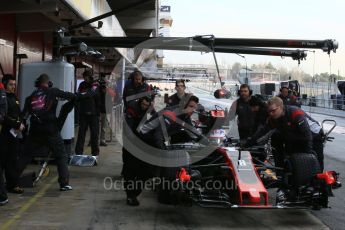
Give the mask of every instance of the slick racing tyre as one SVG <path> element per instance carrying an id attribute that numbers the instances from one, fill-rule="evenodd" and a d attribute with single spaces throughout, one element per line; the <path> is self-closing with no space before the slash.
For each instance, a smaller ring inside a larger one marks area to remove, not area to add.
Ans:
<path id="1" fill-rule="evenodd" d="M 292 185 L 296 187 L 303 186 L 310 184 L 316 174 L 321 172 L 319 163 L 315 155 L 314 154 L 298 153 L 297 154 L 293 154 L 290 158 L 290 164 L 291 162 L 290 168 L 292 175 Z"/>

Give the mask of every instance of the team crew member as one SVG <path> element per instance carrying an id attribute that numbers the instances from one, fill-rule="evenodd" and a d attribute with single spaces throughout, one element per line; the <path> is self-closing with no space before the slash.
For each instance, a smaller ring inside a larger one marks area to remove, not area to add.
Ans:
<path id="1" fill-rule="evenodd" d="M 186 104 L 184 108 L 178 108 L 172 111 L 168 108 L 161 112 L 159 112 L 164 118 L 167 134 L 164 134 L 164 129 L 160 125 L 158 119 L 154 119 L 144 125 L 141 129 L 141 134 L 145 136 L 146 135 L 151 135 L 151 131 L 153 131 L 153 142 L 154 146 L 160 149 L 166 149 L 166 140 L 165 140 L 168 134 L 171 143 L 187 142 L 193 139 L 195 137 L 190 136 L 190 132 L 185 131 L 189 127 L 183 127 L 179 124 L 175 122 L 177 117 L 181 121 L 186 124 L 192 126 L 192 122 L 191 117 L 193 113 L 197 110 L 199 101 L 198 97 L 192 95 L 189 99 Z"/>
<path id="2" fill-rule="evenodd" d="M 123 152 L 122 156 L 123 160 L 123 166 L 122 173 L 125 182 L 124 185 L 127 196 L 127 204 L 131 206 L 135 206 L 139 205 L 139 201 L 137 200 L 137 196 L 139 196 L 142 190 L 138 185 L 138 182 L 142 182 L 153 176 L 151 172 L 152 166 L 136 157 L 127 150 L 127 145 L 132 145 L 136 143 L 127 143 L 127 140 L 124 140 Z M 152 99 L 149 97 L 144 97 L 136 101 L 129 102 L 127 107 L 125 111 L 125 118 L 126 126 L 124 126 L 125 135 L 129 140 L 136 140 L 130 137 L 134 135 L 138 138 L 140 138 L 137 132 L 138 125 L 146 118 L 146 114 L 152 103 Z M 155 116 L 155 112 L 153 111 L 152 115 Z"/>
<path id="3" fill-rule="evenodd" d="M 269 117 L 266 125 L 253 136 L 253 140 L 255 140 L 270 129 L 276 129 L 277 131 L 272 137 L 272 144 L 275 150 L 274 152 L 275 162 L 278 167 L 283 167 L 284 163 L 284 154 L 301 153 L 315 153 L 323 170 L 323 146 L 313 144 L 313 139 L 318 138 L 322 139 L 323 134 L 321 128 L 315 120 L 310 117 L 302 110 L 295 106 L 284 106 L 283 101 L 278 97 L 273 97 L 268 102 L 268 111 Z"/>
<path id="4" fill-rule="evenodd" d="M 267 104 L 257 96 L 255 95 L 253 96 L 251 96 L 251 98 L 249 101 L 249 105 L 251 108 L 251 110 L 254 114 L 254 126 L 253 130 L 255 130 L 255 132 L 266 124 L 267 118 L 268 117 L 267 110 Z"/>
<path id="5" fill-rule="evenodd" d="M 7 107 L 7 112 L 3 123 L 1 132 L 0 137 L 0 146 L 1 154 L 0 152 L 1 162 L 5 170 L 5 174 L 7 191 L 12 193 L 21 194 L 25 191 L 18 186 L 18 182 L 19 176 L 17 169 L 18 160 L 20 151 L 20 138 L 22 138 L 22 132 L 25 127 L 22 121 L 21 115 L 21 111 L 19 106 L 19 102 L 15 94 L 16 84 L 16 80 L 14 76 L 9 74 L 3 76 L 2 81 L 6 89 Z"/>
<path id="6" fill-rule="evenodd" d="M 280 89 L 280 94 L 277 96 L 281 98 L 285 106 L 286 105 L 291 105 L 300 107 L 301 106 L 298 102 L 297 99 L 298 98 L 289 92 L 289 88 L 285 86 Z"/>
<path id="7" fill-rule="evenodd" d="M 80 83 L 78 90 L 79 100 L 79 128 L 77 141 L 75 149 L 75 153 L 78 155 L 82 155 L 84 151 L 84 147 L 86 132 L 89 126 L 91 135 L 90 137 L 91 145 L 91 154 L 96 157 L 99 155 L 99 145 L 98 141 L 99 135 L 100 106 L 100 90 L 98 82 L 94 82 L 92 70 L 87 68 L 83 73 L 84 81 Z"/>
<path id="8" fill-rule="evenodd" d="M 176 93 L 172 95 L 168 98 L 167 105 L 167 107 L 175 106 L 180 104 L 181 101 L 181 106 L 184 107 L 186 103 L 191 95 L 191 94 L 185 92 L 186 87 L 185 85 L 185 81 L 181 79 L 180 80 L 176 80 L 175 85 Z"/>
<path id="9" fill-rule="evenodd" d="M 59 178 L 58 179 L 60 186 L 60 191 L 73 190 L 69 183 L 68 157 L 65 150 L 62 138 L 60 134 L 59 125 L 56 115 L 56 110 L 58 102 L 58 99 L 73 100 L 75 99 L 75 95 L 69 92 L 65 92 L 57 88 L 53 88 L 49 87 L 50 83 L 48 74 L 41 74 L 34 83 L 37 88 L 25 101 L 24 112 L 25 115 L 30 115 L 30 128 L 28 137 L 26 141 L 27 144 L 25 153 L 20 160 L 19 168 L 21 173 L 23 171 L 27 164 L 31 162 L 33 156 L 29 154 L 42 146 L 48 146 L 56 160 Z"/>
<path id="10" fill-rule="evenodd" d="M 239 94 L 239 98 L 235 101 L 232 104 L 230 108 L 229 115 L 230 120 L 234 120 L 236 115 L 238 116 L 238 121 L 237 121 L 239 136 L 241 140 L 245 140 L 249 137 L 253 135 L 256 130 L 255 129 L 255 115 L 251 108 L 249 104 L 251 97 L 252 92 L 247 84 L 242 84 L 240 87 Z"/>
<path id="11" fill-rule="evenodd" d="M 129 77 L 130 79 L 127 81 L 123 91 L 123 100 L 125 107 L 127 106 L 128 102 L 133 100 L 137 100 L 142 97 L 146 96 L 150 96 L 151 87 L 144 81 L 143 73 L 142 75 L 141 71 L 135 70 L 137 71 L 132 72 Z"/>
<path id="12" fill-rule="evenodd" d="M 7 104 L 6 93 L 4 87 L 4 86 L 0 81 L 0 131 L 2 127 L 2 123 L 5 117 L 7 109 Z M 0 206 L 5 205 L 7 202 L 8 204 L 8 198 L 3 177 L 3 170 L 2 161 L 0 157 Z"/>
<path id="13" fill-rule="evenodd" d="M 195 96 L 191 96 L 189 100 L 184 108 L 179 108 L 172 111 L 168 108 L 158 113 L 162 115 L 163 119 L 163 123 L 161 123 L 161 117 L 155 118 L 148 122 L 140 129 L 140 133 L 146 138 L 153 138 L 152 145 L 159 149 L 167 149 L 169 143 L 173 144 L 176 143 L 187 142 L 193 140 L 195 140 L 195 136 L 191 135 L 191 128 L 193 128 L 191 118 L 192 114 L 196 111 L 198 107 L 199 99 Z M 169 186 L 165 187 L 166 183 L 162 183 L 158 191 L 158 202 L 165 204 L 174 204 L 174 198 L 169 190 Z M 166 180 L 171 182 L 172 179 L 169 174 L 169 168 L 165 167 L 159 167 L 159 173 L 160 177 L 162 177 Z M 164 159 L 164 156 L 161 157 Z"/>

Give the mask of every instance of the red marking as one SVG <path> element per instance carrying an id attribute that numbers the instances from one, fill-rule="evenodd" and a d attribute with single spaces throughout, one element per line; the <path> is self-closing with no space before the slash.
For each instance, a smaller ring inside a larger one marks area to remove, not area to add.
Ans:
<path id="1" fill-rule="evenodd" d="M 298 110 L 293 111 L 291 115 L 292 120 L 295 120 L 298 116 L 305 115 L 304 111 L 298 109 Z"/>
<path id="2" fill-rule="evenodd" d="M 115 97 L 116 96 L 116 92 L 112 89 L 110 88 L 106 88 L 106 92 L 112 97 Z"/>
<path id="3" fill-rule="evenodd" d="M 178 179 L 183 182 L 185 182 L 190 181 L 191 177 L 188 173 L 185 168 L 181 168 L 178 174 Z"/>
<path id="4" fill-rule="evenodd" d="M 225 117 L 225 114 L 223 110 L 211 110 L 210 112 L 212 117 Z"/>
<path id="5" fill-rule="evenodd" d="M 0 82 L 0 89 L 4 89 L 4 85 Z"/>
<path id="6" fill-rule="evenodd" d="M 335 172 L 333 171 L 325 171 L 327 172 L 317 174 L 316 176 L 318 180 L 319 179 L 325 181 L 326 184 L 331 185 L 335 183 L 336 182 L 336 178 L 334 176 Z"/>
<path id="7" fill-rule="evenodd" d="M 136 113 L 134 109 L 130 107 L 127 109 L 127 114 L 133 117 L 136 117 Z"/>
<path id="8" fill-rule="evenodd" d="M 167 110 L 165 111 L 164 111 L 162 115 L 165 117 L 169 118 L 171 121 L 176 122 L 176 114 L 172 111 Z"/>

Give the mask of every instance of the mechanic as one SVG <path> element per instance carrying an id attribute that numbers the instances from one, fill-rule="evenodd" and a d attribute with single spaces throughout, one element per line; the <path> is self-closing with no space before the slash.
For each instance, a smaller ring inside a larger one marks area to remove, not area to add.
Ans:
<path id="1" fill-rule="evenodd" d="M 192 126 L 192 122 L 191 117 L 193 113 L 198 109 L 199 98 L 193 95 L 189 97 L 189 99 L 186 104 L 183 108 L 179 107 L 178 108 L 172 107 L 167 108 L 162 111 L 157 113 L 162 115 L 164 119 L 164 124 L 166 127 L 166 133 L 162 130 L 165 130 L 160 125 L 159 119 L 153 119 L 145 124 L 140 131 L 142 135 L 147 136 L 150 131 L 154 130 L 153 135 L 153 142 L 154 146 L 160 149 L 167 149 L 166 143 L 174 143 L 187 142 L 192 140 L 196 137 L 192 133 L 188 131 L 188 127 Z M 175 120 L 177 119 L 181 120 L 181 123 L 185 125 L 184 127 Z M 174 110 L 170 109 L 174 108 Z"/>
<path id="2" fill-rule="evenodd" d="M 91 155 L 97 158 L 99 155 L 99 145 L 98 141 L 99 137 L 100 105 L 100 90 L 98 82 L 94 81 L 92 69 L 87 68 L 83 73 L 84 81 L 80 83 L 78 90 L 79 100 L 79 127 L 78 136 L 75 149 L 75 154 L 79 155 L 83 155 L 84 151 L 84 147 L 86 132 L 88 127 L 90 127 Z"/>
<path id="3" fill-rule="evenodd" d="M 2 123 L 6 114 L 7 108 L 7 102 L 5 88 L 1 81 L 0 84 L 0 132 L 2 128 Z M 7 192 L 5 188 L 5 185 L 3 177 L 3 167 L 2 160 L 0 157 L 0 206 L 5 205 L 7 202 L 8 204 L 8 199 Z"/>
<path id="4" fill-rule="evenodd" d="M 311 153 L 317 156 L 322 171 L 323 169 L 323 143 L 322 145 L 323 133 L 319 124 L 302 110 L 295 106 L 284 105 L 282 100 L 278 97 L 274 97 L 268 100 L 268 112 L 269 116 L 266 125 L 257 131 L 249 141 L 249 145 L 253 144 L 260 137 L 271 129 L 276 129 L 276 132 L 272 136 L 272 145 L 274 149 L 273 153 L 274 153 L 275 162 L 277 167 L 283 167 L 285 154 L 300 153 Z"/>
<path id="5" fill-rule="evenodd" d="M 126 146 L 136 144 L 134 140 L 133 144 L 129 142 L 136 139 L 134 137 L 141 138 L 137 131 L 138 126 L 146 117 L 149 112 L 152 116 L 156 116 L 153 106 L 151 97 L 145 96 L 147 97 L 140 98 L 139 101 L 133 101 L 129 102 L 125 111 L 125 119 L 126 125 L 124 125 L 124 134 L 125 136 L 122 151 L 123 165 L 122 174 L 124 178 L 124 187 L 126 192 L 127 198 L 127 205 L 134 206 L 138 206 L 139 202 L 137 198 L 141 194 L 142 188 L 138 185 L 152 177 L 152 170 L 151 172 L 153 166 L 139 159 L 127 150 Z M 146 140 L 144 141 L 149 144 Z"/>
<path id="6" fill-rule="evenodd" d="M 186 87 L 185 85 L 185 81 L 182 79 L 178 79 L 180 80 L 176 80 L 175 85 L 176 93 L 172 95 L 168 98 L 167 105 L 167 107 L 175 106 L 180 104 L 180 102 L 182 106 L 185 106 L 185 104 L 190 96 L 192 95 L 190 94 L 185 92 Z"/>
<path id="7" fill-rule="evenodd" d="M 255 95 L 251 96 L 251 97 L 249 101 L 249 105 L 251 109 L 251 110 L 254 114 L 254 125 L 253 127 L 254 133 L 259 129 L 265 125 L 268 117 L 267 110 L 267 105 L 259 96 Z"/>
<path id="8" fill-rule="evenodd" d="M 52 151 L 54 158 L 55 156 L 59 176 L 58 180 L 60 187 L 60 191 L 64 191 L 73 190 L 69 183 L 68 157 L 64 147 L 64 143 L 60 134 L 59 126 L 61 126 L 58 121 L 56 115 L 56 110 L 58 102 L 58 99 L 75 100 L 76 96 L 72 93 L 63 91 L 57 88 L 50 87 L 52 85 L 47 74 L 42 74 L 35 80 L 35 86 L 37 89 L 26 99 L 23 112 L 25 117 L 30 116 L 30 128 L 28 136 L 25 142 L 26 146 L 26 150 L 20 159 L 18 164 L 20 174 L 30 162 L 33 158 L 32 153 L 39 149 L 43 146 L 48 146 L 50 151 Z"/>
<path id="9" fill-rule="evenodd" d="M 25 127 L 22 121 L 21 112 L 18 99 L 15 94 L 16 88 L 16 80 L 14 76 L 9 74 L 5 74 L 2 79 L 2 83 L 4 84 L 6 90 L 7 106 L 7 112 L 3 122 L 0 138 L 1 162 L 3 165 L 5 173 L 7 191 L 11 193 L 21 194 L 25 191 L 18 185 L 19 181 L 19 177 L 17 169 L 18 160 L 20 152 L 21 141 L 22 137 L 22 132 Z"/>
<path id="10" fill-rule="evenodd" d="M 150 91 L 153 91 L 150 87 L 145 81 L 144 77 L 141 71 L 137 70 L 135 70 L 130 74 L 129 79 L 126 83 L 126 84 L 123 91 L 123 98 L 124 106 L 126 107 L 129 101 L 136 100 L 137 100 L 142 97 L 151 95 Z"/>
<path id="11" fill-rule="evenodd" d="M 239 135 L 241 141 L 245 141 L 246 139 L 254 134 L 255 130 L 255 115 L 251 108 L 249 104 L 250 98 L 251 100 L 252 91 L 248 85 L 246 84 L 242 84 L 238 93 L 239 97 L 237 100 L 233 102 L 230 108 L 229 113 L 229 117 L 230 121 L 234 120 L 237 114 L 238 118 L 237 122 Z"/>
<path id="12" fill-rule="evenodd" d="M 284 105 L 291 105 L 301 107 L 301 104 L 297 101 L 297 97 L 291 93 L 288 87 L 284 86 L 280 88 L 280 94 L 277 96 L 280 97 L 283 101 Z"/>
<path id="13" fill-rule="evenodd" d="M 197 136 L 190 132 L 192 128 L 193 129 L 191 117 L 193 113 L 197 110 L 199 101 L 198 97 L 192 95 L 189 99 L 185 107 L 180 107 L 170 110 L 175 107 L 169 107 L 164 109 L 158 113 L 158 117 L 153 118 L 143 125 L 140 130 L 140 134 L 143 135 L 143 139 L 152 139 L 152 144 L 155 148 L 166 150 L 170 144 L 188 142 L 192 140 L 196 140 Z M 171 192 L 169 188 L 170 186 L 166 187 L 164 181 L 160 186 L 158 190 L 158 202 L 165 204 L 174 204 L 176 198 Z M 159 175 L 161 177 L 168 182 L 173 183 L 169 174 L 170 170 L 169 167 L 158 167 Z"/>

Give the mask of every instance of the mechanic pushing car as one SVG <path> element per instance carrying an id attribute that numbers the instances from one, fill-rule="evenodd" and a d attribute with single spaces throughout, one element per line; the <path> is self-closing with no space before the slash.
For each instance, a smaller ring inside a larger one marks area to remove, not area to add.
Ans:
<path id="1" fill-rule="evenodd" d="M 268 100 L 268 114 L 269 116 L 266 125 L 257 131 L 253 136 L 254 137 L 248 139 L 247 144 L 250 145 L 255 144 L 256 140 L 271 129 L 276 129 L 276 132 L 272 136 L 272 144 L 274 148 L 274 153 L 275 163 L 277 167 L 283 167 L 285 154 L 300 153 L 312 153 L 317 156 L 322 172 L 323 170 L 323 143 L 322 145 L 323 131 L 319 124 L 302 110 L 295 106 L 284 105 L 282 100 L 278 97 L 274 97 Z"/>
<path id="2" fill-rule="evenodd" d="M 124 178 L 124 188 L 126 192 L 127 198 L 127 205 L 133 206 L 137 206 L 140 204 L 137 198 L 140 194 L 142 190 L 139 186 L 138 182 L 142 182 L 152 177 L 151 172 L 152 166 L 136 157 L 127 150 L 125 146 L 135 144 L 133 143 L 126 143 L 126 139 L 124 139 L 124 145 L 123 143 L 122 153 L 123 165 L 122 174 Z M 152 97 L 144 97 L 139 99 L 139 101 L 133 101 L 129 102 L 125 111 L 125 121 L 127 125 L 124 125 L 124 135 L 126 135 L 129 140 L 133 140 L 132 135 L 139 137 L 137 132 L 137 128 L 148 112 L 153 116 L 155 116 L 155 110 L 149 110 L 152 105 L 153 107 Z"/>
<path id="3" fill-rule="evenodd" d="M 192 138 L 189 133 L 184 131 L 186 129 L 176 122 L 176 119 L 179 119 L 187 125 L 192 125 L 191 117 L 193 113 L 198 109 L 199 98 L 193 95 L 188 98 L 189 99 L 184 107 L 180 107 L 176 108 L 171 106 L 172 111 L 168 108 L 164 109 L 162 112 L 158 112 L 164 117 L 164 123 L 167 129 L 164 129 L 160 126 L 159 119 L 154 119 L 145 124 L 140 130 L 142 135 L 147 136 L 153 129 L 154 131 L 153 138 L 154 146 L 160 149 L 166 149 L 166 145 L 167 141 L 171 143 L 175 143 L 186 142 L 190 141 Z M 170 141 L 164 140 L 169 137 Z M 163 130 L 167 130 L 165 134 Z"/>
<path id="4" fill-rule="evenodd" d="M 130 74 L 129 79 L 126 83 L 126 84 L 123 91 L 123 100 L 125 107 L 127 106 L 128 102 L 133 100 L 137 100 L 142 97 L 149 95 L 151 95 L 149 91 L 152 91 L 151 87 L 145 82 L 145 79 L 142 72 L 138 70 L 135 70 Z"/>

